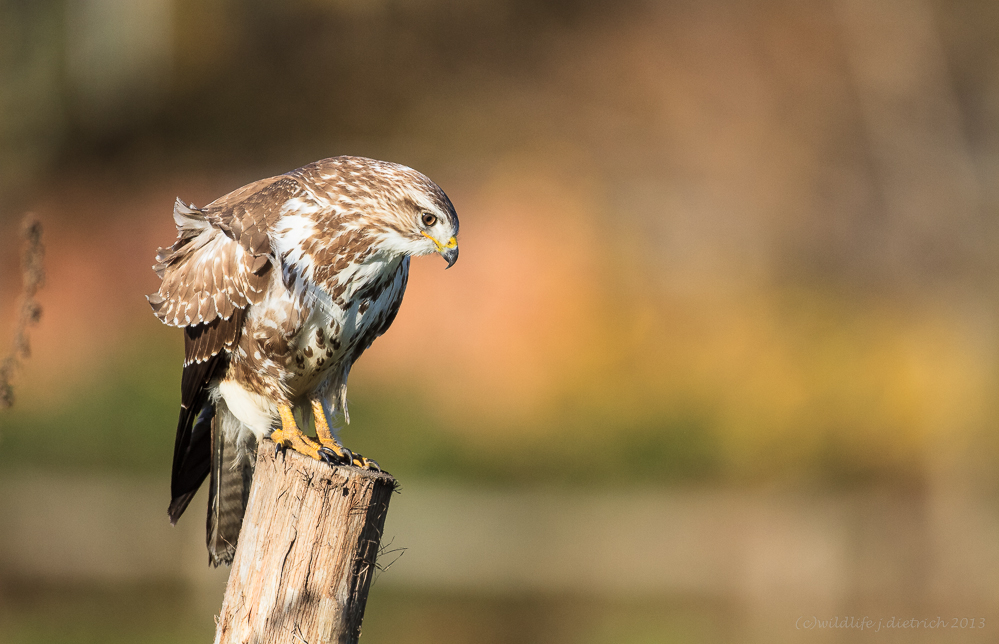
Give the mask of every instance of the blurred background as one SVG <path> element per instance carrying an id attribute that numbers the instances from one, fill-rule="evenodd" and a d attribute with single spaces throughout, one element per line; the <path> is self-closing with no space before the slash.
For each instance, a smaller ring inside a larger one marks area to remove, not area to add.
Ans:
<path id="1" fill-rule="evenodd" d="M 999 3 L 982 0 L 599 2 L 588 0 L 245 0 L 0 0 L 0 348 L 13 333 L 21 282 L 17 231 L 23 212 L 35 212 L 45 227 L 47 281 L 30 357 L 15 379 L 16 404 L 0 420 L 0 642 L 208 642 L 228 570 L 207 568 L 201 496 L 174 529 L 165 518 L 183 349 L 181 333 L 158 323 L 143 297 L 159 287 L 151 267 L 157 247 L 173 243 L 173 198 L 202 205 L 253 180 L 339 154 L 370 156 L 415 166 L 446 189 L 461 216 L 461 261 L 445 274 L 439 258 L 414 260 L 408 294 L 394 327 L 354 367 L 350 393 L 352 423 L 340 436 L 400 478 L 364 623 L 364 642 L 538 643 L 996 641 L 999 594 L 999 182 Z M 945 619 L 948 630 L 803 629 L 800 618 Z"/>

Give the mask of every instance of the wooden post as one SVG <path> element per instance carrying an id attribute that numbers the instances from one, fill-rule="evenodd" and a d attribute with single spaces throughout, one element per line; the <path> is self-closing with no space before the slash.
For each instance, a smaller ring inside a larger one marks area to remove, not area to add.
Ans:
<path id="1" fill-rule="evenodd" d="M 279 643 L 314 644 L 357 642 L 390 497 L 395 487 L 395 479 L 389 475 L 350 467 L 334 467 L 289 450 L 275 456 L 273 443 L 265 439 L 260 446 L 246 512 L 217 625 L 215 644 Z"/>

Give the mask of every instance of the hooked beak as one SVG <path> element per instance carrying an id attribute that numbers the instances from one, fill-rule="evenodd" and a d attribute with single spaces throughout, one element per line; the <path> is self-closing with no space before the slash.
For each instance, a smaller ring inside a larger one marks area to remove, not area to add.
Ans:
<path id="1" fill-rule="evenodd" d="M 420 232 L 433 242 L 436 247 L 437 251 L 448 263 L 446 269 L 451 267 L 457 260 L 459 252 L 456 239 L 453 235 L 444 245 L 425 232 Z"/>
<path id="2" fill-rule="evenodd" d="M 450 267 L 454 265 L 457 260 L 459 251 L 456 244 L 455 246 L 450 248 L 446 247 L 441 252 L 442 257 L 447 261 L 447 266 L 445 270 Z"/>

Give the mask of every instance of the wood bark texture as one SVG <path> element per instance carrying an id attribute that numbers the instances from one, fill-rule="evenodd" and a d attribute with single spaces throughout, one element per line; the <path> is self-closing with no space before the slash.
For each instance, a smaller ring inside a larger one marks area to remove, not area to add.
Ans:
<path id="1" fill-rule="evenodd" d="M 246 512 L 217 625 L 215 644 L 295 643 L 300 644 L 349 643 L 357 642 L 390 497 L 396 482 L 390 475 L 348 467 L 333 467 L 290 450 L 275 456 L 273 443 L 265 440 L 260 445 Z"/>

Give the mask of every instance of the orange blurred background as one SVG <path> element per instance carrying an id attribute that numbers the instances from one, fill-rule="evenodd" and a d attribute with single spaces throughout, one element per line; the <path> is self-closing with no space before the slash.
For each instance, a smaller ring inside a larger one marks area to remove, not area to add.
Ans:
<path id="1" fill-rule="evenodd" d="M 389 517 L 401 556 L 372 589 L 363 641 L 548 642 L 797 641 L 801 614 L 992 618 L 999 588 L 997 284 L 999 131 L 999 7 L 979 1 L 676 2 L 356 1 L 86 0 L 32 4 L 0 0 L 0 328 L 12 330 L 20 287 L 18 221 L 29 210 L 43 221 L 47 279 L 30 358 L 15 379 L 16 406 L 0 413 L 0 478 L 12 492 L 0 515 L 0 641 L 185 641 L 210 638 L 226 571 L 204 571 L 198 504 L 172 533 L 164 517 L 182 354 L 181 334 L 158 323 L 142 296 L 155 290 L 154 250 L 173 242 L 173 197 L 200 205 L 253 180 L 341 153 L 375 157 L 415 166 L 445 188 L 461 216 L 461 261 L 449 272 L 431 257 L 414 261 L 408 294 L 396 322 L 354 368 L 345 444 L 383 463 L 405 486 Z M 817 641 L 853 641 L 849 631 L 804 634 Z M 940 641 L 924 630 L 898 641 Z M 65 619 L 41 617 L 58 605 Z"/>

